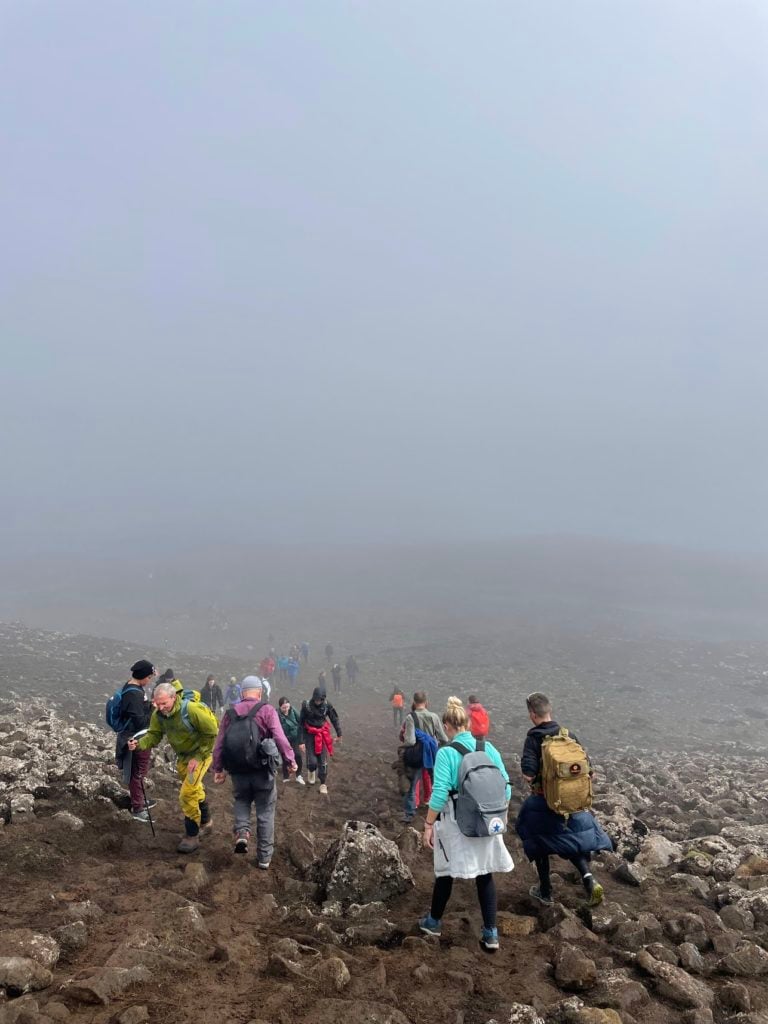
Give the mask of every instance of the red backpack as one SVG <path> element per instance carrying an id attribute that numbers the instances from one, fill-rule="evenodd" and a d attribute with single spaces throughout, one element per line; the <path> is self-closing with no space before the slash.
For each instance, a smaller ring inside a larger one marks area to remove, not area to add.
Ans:
<path id="1" fill-rule="evenodd" d="M 469 706 L 469 711 L 470 721 L 469 726 L 472 736 L 476 738 L 485 737 L 488 733 L 490 726 L 490 720 L 488 714 L 481 704 L 477 703 Z"/>

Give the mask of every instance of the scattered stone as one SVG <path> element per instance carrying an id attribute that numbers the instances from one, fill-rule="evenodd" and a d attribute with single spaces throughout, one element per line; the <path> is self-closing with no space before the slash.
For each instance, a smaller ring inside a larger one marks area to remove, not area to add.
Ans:
<path id="1" fill-rule="evenodd" d="M 640 850 L 635 861 L 644 868 L 664 868 L 681 859 L 682 851 L 679 845 L 670 841 L 660 834 L 652 834 L 645 837 L 640 846 Z"/>
<path id="2" fill-rule="evenodd" d="M 36 960 L 29 957 L 13 956 L 0 956 L 0 988 L 4 988 L 9 995 L 16 996 L 29 992 L 44 989 L 52 983 L 52 973 Z"/>
<path id="3" fill-rule="evenodd" d="M 637 966 L 651 976 L 657 990 L 661 996 L 684 1008 L 710 1007 L 713 1000 L 713 992 L 703 983 L 693 978 L 682 969 L 656 960 L 646 950 L 641 950 L 636 957 Z"/>
<path id="4" fill-rule="evenodd" d="M 584 991 L 594 986 L 597 979 L 597 968 L 593 960 L 588 957 L 579 949 L 574 946 L 567 945 L 562 948 L 555 959 L 555 980 L 560 987 L 570 991 Z"/>
<path id="5" fill-rule="evenodd" d="M 768 973 L 768 952 L 751 941 L 745 941 L 733 952 L 723 957 L 718 963 L 718 968 L 721 972 L 733 975 L 748 977 L 757 977 Z"/>
<path id="6" fill-rule="evenodd" d="M 385 838 L 372 824 L 359 821 L 346 821 L 341 837 L 333 843 L 324 857 L 315 865 L 314 875 L 325 898 L 338 900 L 345 904 L 352 902 L 367 903 L 377 900 L 385 900 L 402 893 L 414 886 L 413 876 L 403 861 L 394 842 Z"/>
<path id="7" fill-rule="evenodd" d="M 150 981 L 152 977 L 151 970 L 142 964 L 128 968 L 104 967 L 99 969 L 86 979 L 73 979 L 63 987 L 62 994 L 69 1000 L 81 1003 L 106 1005 L 133 985 Z"/>
<path id="8" fill-rule="evenodd" d="M 683 942 L 678 947 L 680 966 L 691 973 L 699 974 L 703 974 L 707 968 L 703 957 L 697 946 L 689 942 Z"/>
<path id="9" fill-rule="evenodd" d="M 76 832 L 81 831 L 84 827 L 84 823 L 82 819 L 67 811 L 58 811 L 52 816 L 53 820 L 70 830 Z"/>
<path id="10" fill-rule="evenodd" d="M 534 933 L 538 927 L 538 919 L 533 917 L 522 915 L 518 915 L 503 911 L 497 912 L 497 927 L 500 935 L 507 937 L 522 936 L 526 936 Z"/>
<path id="11" fill-rule="evenodd" d="M 84 949 L 88 942 L 88 930 L 84 921 L 77 920 L 61 926 L 53 930 L 53 936 L 64 953 L 72 953 Z"/>
<path id="12" fill-rule="evenodd" d="M 58 962 L 60 955 L 60 947 L 58 943 L 52 936 L 35 933 L 29 929 L 11 929 L 0 933 L 0 956 L 31 958 L 44 967 L 50 969 Z"/>
<path id="13" fill-rule="evenodd" d="M 312 976 L 322 989 L 329 991 L 341 992 L 351 981 L 350 973 L 344 961 L 337 957 L 330 957 L 316 963 L 312 971 Z"/>
<path id="14" fill-rule="evenodd" d="M 150 1019 L 148 1009 L 146 1005 L 135 1005 L 127 1008 L 120 1013 L 116 1018 L 117 1024 L 144 1024 Z"/>
<path id="15" fill-rule="evenodd" d="M 297 869 L 303 873 L 309 871 L 317 857 L 313 835 L 300 830 L 296 830 L 287 836 L 286 847 L 287 853 L 291 861 Z"/>
<path id="16" fill-rule="evenodd" d="M 632 886 L 639 887 L 648 881 L 650 874 L 640 863 L 623 861 L 613 872 L 613 877 Z"/>

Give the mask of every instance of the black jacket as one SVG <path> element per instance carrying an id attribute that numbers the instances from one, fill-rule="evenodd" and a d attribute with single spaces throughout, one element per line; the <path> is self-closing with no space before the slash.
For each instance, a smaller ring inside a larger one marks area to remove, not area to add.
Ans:
<path id="1" fill-rule="evenodd" d="M 320 729 L 328 718 L 339 738 L 342 734 L 337 712 L 331 704 L 326 700 L 318 706 L 311 700 L 302 702 L 299 725 L 300 729 L 301 742 L 308 742 L 304 726 L 308 725 Z"/>
<path id="2" fill-rule="evenodd" d="M 223 695 L 220 687 L 217 683 L 212 686 L 206 682 L 201 691 L 201 701 L 214 711 L 224 706 Z"/>
<path id="3" fill-rule="evenodd" d="M 116 744 L 116 757 L 119 766 L 126 751 L 128 740 L 136 733 L 148 727 L 152 712 L 152 706 L 148 698 L 145 687 L 140 687 L 134 679 L 124 684 L 120 703 L 121 717 L 126 721 L 126 728 L 118 734 Z"/>
<path id="4" fill-rule="evenodd" d="M 527 732 L 521 762 L 521 770 L 523 775 L 535 778 L 539 776 L 541 767 L 541 752 L 543 739 L 547 736 L 557 735 L 561 727 L 556 721 L 550 721 L 533 727 Z M 578 743 L 578 738 L 569 730 L 570 737 Z"/>

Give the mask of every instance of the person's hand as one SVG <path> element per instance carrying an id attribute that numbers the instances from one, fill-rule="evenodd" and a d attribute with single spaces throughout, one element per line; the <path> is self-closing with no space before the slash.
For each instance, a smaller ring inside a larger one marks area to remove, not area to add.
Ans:
<path id="1" fill-rule="evenodd" d="M 223 771 L 218 772 L 214 772 L 214 784 L 220 784 L 224 783 L 227 774 Z"/>
<path id="2" fill-rule="evenodd" d="M 336 743 L 340 743 L 342 740 L 342 736 L 337 736 L 336 741 Z"/>
<path id="3" fill-rule="evenodd" d="M 434 849 L 434 824 L 429 823 L 425 823 L 422 839 L 422 844 L 425 849 Z"/>
<path id="4" fill-rule="evenodd" d="M 296 762 L 295 761 L 290 763 L 288 767 L 289 769 L 290 774 L 294 774 L 298 771 L 298 767 Z"/>
<path id="5" fill-rule="evenodd" d="M 302 743 L 303 744 L 300 744 L 298 749 L 302 752 L 305 752 L 306 748 L 306 744 Z"/>
<path id="6" fill-rule="evenodd" d="M 138 741 L 134 739 L 130 739 L 127 743 L 127 746 L 130 751 L 134 751 L 138 745 Z"/>
<path id="7" fill-rule="evenodd" d="M 192 780 L 198 767 L 198 760 L 194 758 L 188 761 L 187 768 L 187 775 L 188 779 Z"/>

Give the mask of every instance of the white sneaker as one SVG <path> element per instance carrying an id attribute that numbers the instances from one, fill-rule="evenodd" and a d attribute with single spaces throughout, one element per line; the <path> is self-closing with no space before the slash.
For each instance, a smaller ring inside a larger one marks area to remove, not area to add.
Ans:
<path id="1" fill-rule="evenodd" d="M 296 782 L 300 785 L 305 785 L 305 781 L 301 774 L 297 774 L 296 778 Z"/>
<path id="2" fill-rule="evenodd" d="M 320 795 L 321 794 L 327 795 L 328 791 L 327 785 L 324 783 L 322 783 L 319 788 Z"/>
<path id="3" fill-rule="evenodd" d="M 307 781 L 310 785 L 314 785 L 316 781 L 316 771 L 309 771 Z"/>

